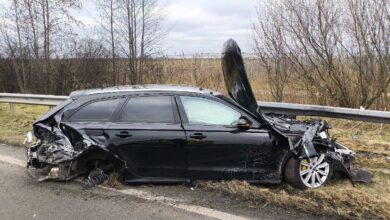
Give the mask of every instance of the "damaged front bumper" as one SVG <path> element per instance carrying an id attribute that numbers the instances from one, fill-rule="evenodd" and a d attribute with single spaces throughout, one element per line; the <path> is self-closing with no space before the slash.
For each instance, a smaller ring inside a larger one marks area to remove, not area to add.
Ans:
<path id="1" fill-rule="evenodd" d="M 335 170 L 340 171 L 348 176 L 353 184 L 360 182 L 368 184 L 371 183 L 372 175 L 370 172 L 351 166 L 356 157 L 356 153 L 336 141 L 336 139 L 330 139 L 329 130 L 331 127 L 326 121 L 318 120 L 299 121 L 291 117 L 282 115 L 271 115 L 265 116 L 270 124 L 271 124 L 283 134 L 287 137 L 291 151 L 298 157 L 302 159 L 307 159 L 319 156 L 321 154 L 325 154 L 325 161 L 334 166 Z"/>

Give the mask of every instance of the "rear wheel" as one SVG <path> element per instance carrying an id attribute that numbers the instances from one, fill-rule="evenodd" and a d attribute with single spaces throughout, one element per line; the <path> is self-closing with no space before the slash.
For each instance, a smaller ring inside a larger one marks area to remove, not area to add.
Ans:
<path id="1" fill-rule="evenodd" d="M 331 178 L 333 171 L 333 166 L 325 161 L 325 154 L 320 154 L 319 156 L 307 159 L 299 159 L 295 157 L 290 158 L 285 167 L 284 172 L 284 176 L 286 181 L 292 185 L 296 187 L 301 189 L 312 188 L 317 188 L 325 184 Z"/>

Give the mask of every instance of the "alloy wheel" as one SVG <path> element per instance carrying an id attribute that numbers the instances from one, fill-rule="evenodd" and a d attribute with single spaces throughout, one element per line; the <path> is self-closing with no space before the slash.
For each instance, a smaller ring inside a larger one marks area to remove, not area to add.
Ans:
<path id="1" fill-rule="evenodd" d="M 315 157 L 301 160 L 299 174 L 300 172 L 300 177 L 305 186 L 309 188 L 316 188 L 322 185 L 327 179 L 329 175 L 330 169 L 330 165 L 324 160 L 325 156 L 325 154 L 321 154 L 319 157 Z"/>

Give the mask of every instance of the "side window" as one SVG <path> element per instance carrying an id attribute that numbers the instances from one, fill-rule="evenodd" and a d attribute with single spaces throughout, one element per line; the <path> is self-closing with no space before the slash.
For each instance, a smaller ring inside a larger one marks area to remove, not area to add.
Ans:
<path id="1" fill-rule="evenodd" d="M 125 99 L 122 98 L 118 99 L 111 99 L 100 101 L 98 101 L 90 103 L 83 107 L 71 116 L 70 119 L 72 121 L 105 121 L 109 120 L 109 119 L 117 107 L 117 106 Z"/>
<path id="2" fill-rule="evenodd" d="M 185 110 L 188 120 L 190 124 L 200 124 L 223 125 L 230 125 L 238 119 L 241 115 L 239 112 L 230 107 L 219 102 L 208 99 L 197 97 L 185 96 L 181 96 L 180 98 Z"/>
<path id="3" fill-rule="evenodd" d="M 119 120 L 120 122 L 141 123 L 163 123 L 172 124 L 175 122 L 174 117 L 174 113 L 172 100 L 172 96 L 147 96 L 145 97 L 132 97 L 128 102 L 124 108 L 120 116 Z"/>

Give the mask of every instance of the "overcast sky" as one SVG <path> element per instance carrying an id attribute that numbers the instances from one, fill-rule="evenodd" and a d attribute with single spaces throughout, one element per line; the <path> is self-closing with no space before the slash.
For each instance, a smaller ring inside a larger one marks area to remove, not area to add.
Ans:
<path id="1" fill-rule="evenodd" d="M 160 4 L 166 6 L 167 12 L 167 16 L 163 24 L 164 28 L 170 30 L 163 44 L 165 53 L 171 55 L 183 53 L 189 55 L 196 53 L 220 53 L 221 51 L 223 42 L 230 38 L 235 39 L 239 44 L 243 52 L 251 53 L 251 25 L 252 21 L 256 15 L 255 7 L 257 0 L 159 0 Z M 99 26 L 99 13 L 96 7 L 97 0 L 82 0 L 82 10 L 72 11 L 73 16 L 84 23 L 84 25 L 79 33 L 92 35 L 99 30 L 95 27 Z M 11 0 L 0 0 L 0 8 L 8 6 Z"/>
<path id="2" fill-rule="evenodd" d="M 165 23 L 165 27 L 171 27 L 169 35 L 167 37 L 166 43 L 168 47 L 168 53 L 182 52 L 189 53 L 203 52 L 218 53 L 220 52 L 224 41 L 229 38 L 234 38 L 239 44 L 245 52 L 250 52 L 250 34 L 251 22 L 255 14 L 255 8 L 256 0 L 162 0 L 168 6 L 168 14 Z"/>
<path id="3" fill-rule="evenodd" d="M 172 55 L 183 53 L 189 55 L 195 53 L 220 53 L 223 42 L 229 38 L 235 39 L 239 44 L 244 52 L 251 52 L 251 41 L 250 34 L 251 22 L 256 14 L 255 10 L 256 0 L 160 0 L 161 4 L 167 6 L 167 17 L 163 24 L 164 28 L 169 29 L 170 31 L 164 43 L 165 53 Z M 84 0 L 82 11 L 76 13 L 78 18 L 85 23 L 90 28 L 97 24 L 98 14 L 95 5 L 96 0 Z"/>

